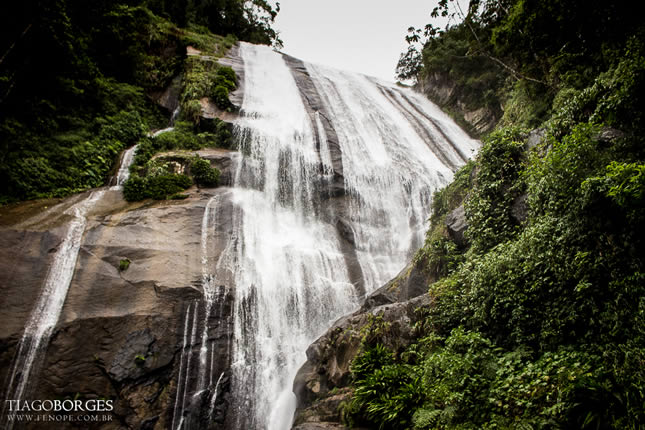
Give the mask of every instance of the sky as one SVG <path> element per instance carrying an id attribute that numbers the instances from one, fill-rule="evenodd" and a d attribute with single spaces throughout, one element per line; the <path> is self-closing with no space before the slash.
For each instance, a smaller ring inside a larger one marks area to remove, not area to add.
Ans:
<path id="1" fill-rule="evenodd" d="M 421 28 L 430 21 L 430 12 L 438 1 L 424 0 L 279 0 L 281 9 L 273 26 L 279 32 L 284 44 L 282 52 L 307 61 L 377 77 L 391 82 L 395 82 L 395 70 L 400 54 L 408 48 L 405 39 L 408 27 L 413 26 Z"/>

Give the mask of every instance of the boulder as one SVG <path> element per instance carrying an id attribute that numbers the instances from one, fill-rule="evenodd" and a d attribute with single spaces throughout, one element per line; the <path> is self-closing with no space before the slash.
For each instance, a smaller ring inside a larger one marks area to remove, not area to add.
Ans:
<path id="1" fill-rule="evenodd" d="M 468 226 L 465 214 L 465 211 L 463 203 L 446 215 L 446 225 L 449 236 L 458 246 L 462 247 L 466 245 L 466 241 L 464 234 Z"/>

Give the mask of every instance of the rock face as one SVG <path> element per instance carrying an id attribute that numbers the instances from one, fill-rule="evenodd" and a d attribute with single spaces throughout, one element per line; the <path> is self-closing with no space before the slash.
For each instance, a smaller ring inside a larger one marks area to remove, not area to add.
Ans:
<path id="1" fill-rule="evenodd" d="M 464 96 L 460 94 L 454 81 L 452 81 L 446 76 L 436 73 L 419 82 L 419 90 L 428 96 L 428 98 L 443 108 L 448 108 L 463 118 L 464 121 L 471 127 L 471 131 L 477 135 L 481 135 L 492 130 L 495 126 L 501 117 L 500 113 L 488 108 L 484 107 L 476 109 L 469 108 L 464 101 Z"/>
<path id="2" fill-rule="evenodd" d="M 340 319 L 323 335 L 306 350 L 307 361 L 299 371 L 294 382 L 294 391 L 297 397 L 297 408 L 293 426 L 293 430 L 345 429 L 341 422 L 340 409 L 341 403 L 348 400 L 351 396 L 350 379 L 350 364 L 360 351 L 362 341 L 368 327 L 377 323 L 381 329 L 381 338 L 387 347 L 394 351 L 400 351 L 406 348 L 414 338 L 413 326 L 421 317 L 417 309 L 430 304 L 430 297 L 426 294 L 428 283 L 434 280 L 433 274 L 424 272 L 420 265 L 411 264 L 391 281 L 367 297 L 363 306 L 356 312 Z"/>
<path id="3" fill-rule="evenodd" d="M 464 234 L 468 226 L 465 214 L 465 209 L 463 203 L 446 216 L 446 223 L 447 231 L 451 239 L 458 245 L 462 247 L 466 245 L 466 241 Z"/>
<path id="4" fill-rule="evenodd" d="M 89 215 L 74 274 L 60 318 L 51 338 L 44 361 L 27 397 L 34 399 L 76 398 L 81 399 L 104 398 L 115 400 L 114 410 L 109 416 L 111 421 L 97 423 L 91 428 L 138 428 L 165 429 L 171 427 L 175 389 L 180 363 L 185 311 L 188 304 L 201 301 L 200 222 L 206 204 L 213 195 L 220 195 L 220 236 L 230 235 L 231 227 L 226 224 L 232 209 L 225 188 L 199 192 L 193 188 L 188 199 L 178 202 L 168 202 L 128 204 L 123 201 L 118 190 L 107 190 Z M 52 207 L 43 214 L 30 217 L 28 213 L 18 215 L 20 205 L 3 209 L 1 220 L 8 220 L 0 229 L 0 249 L 2 265 L 0 284 L 3 288 L 0 305 L 3 322 L 0 329 L 0 379 L 6 380 L 25 323 L 39 294 L 53 254 L 58 251 L 68 218 L 63 212 L 83 196 L 74 196 Z M 214 329 L 208 336 L 221 353 L 213 359 L 220 374 L 228 365 L 228 328 L 226 322 L 211 321 Z M 77 428 L 72 424 L 55 422 L 50 425 L 42 424 L 36 428 Z M 127 258 L 131 262 L 127 270 L 120 270 L 119 262 Z M 225 300 L 221 316 L 225 321 L 230 300 Z M 222 252 L 217 247 L 222 241 L 216 240 L 214 253 Z"/>

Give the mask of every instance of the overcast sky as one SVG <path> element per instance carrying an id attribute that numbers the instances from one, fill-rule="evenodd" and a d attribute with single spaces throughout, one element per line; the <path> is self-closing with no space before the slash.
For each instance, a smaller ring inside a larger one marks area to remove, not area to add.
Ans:
<path id="1" fill-rule="evenodd" d="M 393 82 L 395 78 L 395 70 L 400 54 L 408 48 L 404 38 L 409 26 L 422 27 L 430 21 L 430 13 L 437 1 L 427 0 L 280 0 L 281 10 L 276 19 L 274 28 L 279 31 L 284 44 L 283 52 L 303 60 L 378 77 Z"/>

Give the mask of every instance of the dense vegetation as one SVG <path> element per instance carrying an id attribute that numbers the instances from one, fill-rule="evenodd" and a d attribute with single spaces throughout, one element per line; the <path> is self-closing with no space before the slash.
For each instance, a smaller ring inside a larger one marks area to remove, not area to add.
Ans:
<path id="1" fill-rule="evenodd" d="M 496 130 L 484 137 L 479 157 L 456 174 L 453 184 L 435 194 L 430 229 L 424 246 L 415 258 L 429 270 L 444 277 L 430 286 L 431 306 L 421 309 L 421 321 L 415 328 L 416 340 L 402 351 L 385 348 L 387 327 L 372 325 L 361 352 L 352 365 L 354 395 L 343 411 L 347 424 L 396 429 L 591 428 L 638 429 L 645 423 L 645 165 L 644 129 L 645 39 L 642 27 L 629 9 L 602 2 L 505 0 L 472 3 L 463 23 L 442 32 L 428 26 L 428 39 L 416 58 L 413 49 L 403 56 L 400 71 L 421 79 L 429 73 L 446 73 L 463 87 L 474 91 L 473 103 L 498 103 L 504 115 Z M 446 231 L 445 216 L 461 204 L 465 205 L 467 244 L 456 244 Z M 451 2 L 442 1 L 436 14 L 453 11 Z M 484 64 L 496 73 L 480 75 Z"/>
<path id="2" fill-rule="evenodd" d="M 181 100 L 184 119 L 198 122 L 199 98 L 211 97 L 221 109 L 229 109 L 228 92 L 236 86 L 236 78 L 231 69 L 218 66 L 214 60 L 223 55 L 236 39 L 260 43 L 280 43 L 270 25 L 277 12 L 264 0 L 173 1 L 155 0 L 127 0 L 88 2 L 76 0 L 27 0 L 6 4 L 0 19 L 0 183 L 0 204 L 11 201 L 64 195 L 105 184 L 122 150 L 138 142 L 149 130 L 166 127 L 170 114 L 159 107 L 149 97 L 169 86 L 175 76 L 184 75 Z M 188 44 L 202 51 L 204 56 L 185 57 Z M 210 32 L 229 35 L 223 38 Z"/>
<path id="3" fill-rule="evenodd" d="M 218 169 L 211 167 L 210 162 L 197 156 L 194 151 L 206 147 L 226 147 L 230 144 L 231 135 L 227 125 L 223 121 L 215 120 L 214 133 L 208 132 L 195 132 L 200 129 L 193 123 L 178 121 L 173 129 L 155 137 L 143 137 L 139 142 L 134 160 L 130 169 L 131 175 L 124 185 L 124 198 L 129 201 L 135 201 L 151 198 L 159 200 L 170 198 L 182 198 L 186 195 L 180 193 L 195 182 L 198 186 L 209 187 L 218 186 L 220 173 Z M 157 157 L 156 153 L 165 153 Z"/>

